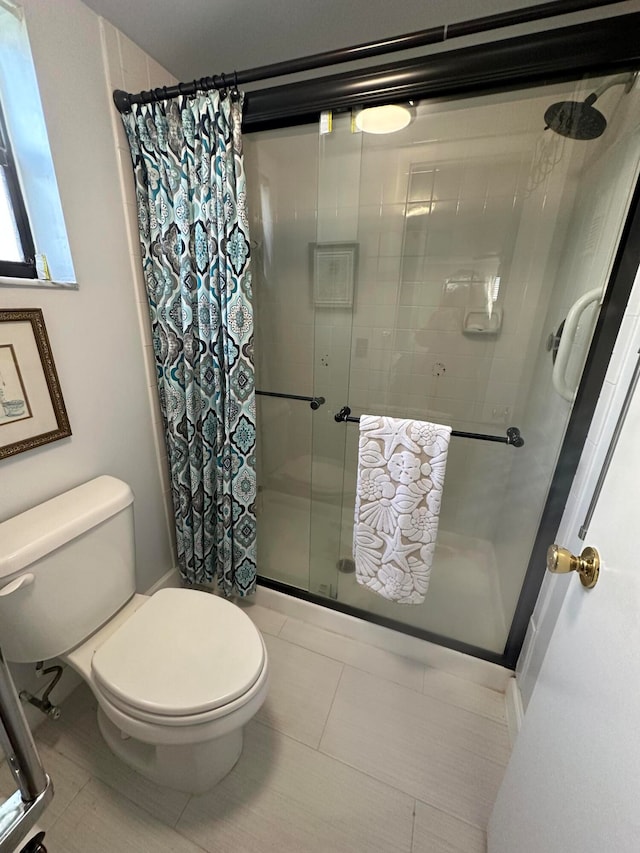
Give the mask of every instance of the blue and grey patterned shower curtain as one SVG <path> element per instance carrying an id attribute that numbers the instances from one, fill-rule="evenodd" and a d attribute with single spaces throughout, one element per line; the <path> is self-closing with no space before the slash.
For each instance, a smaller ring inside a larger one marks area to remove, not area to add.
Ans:
<path id="1" fill-rule="evenodd" d="M 224 595 L 253 593 L 256 579 L 256 521 L 255 410 L 249 228 L 241 140 L 242 101 L 213 92 L 135 107 L 123 117 L 134 166 L 143 265 L 151 316 L 160 403 L 164 420 L 174 508 L 179 564 L 184 579 L 190 584 L 217 581 Z"/>

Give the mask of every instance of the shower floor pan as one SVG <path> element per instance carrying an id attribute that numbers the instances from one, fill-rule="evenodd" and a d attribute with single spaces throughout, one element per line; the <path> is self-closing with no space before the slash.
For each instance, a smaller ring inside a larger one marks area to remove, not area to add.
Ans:
<path id="1" fill-rule="evenodd" d="M 482 539 L 466 536 L 444 529 L 440 529 L 430 583 L 425 602 L 421 605 L 400 605 L 387 600 L 357 583 L 355 575 L 337 572 L 335 544 L 327 538 L 314 555 L 314 571 L 310 573 L 309 549 L 311 517 L 311 503 L 309 499 L 265 489 L 258 524 L 258 570 L 260 575 L 315 593 L 332 585 L 332 597 L 349 606 L 489 650 L 499 652 L 503 650 L 507 629 L 500 593 L 495 555 L 491 543 Z M 326 524 L 335 523 L 335 507 L 314 502 L 314 524 L 322 524 L 321 515 L 327 514 Z"/>

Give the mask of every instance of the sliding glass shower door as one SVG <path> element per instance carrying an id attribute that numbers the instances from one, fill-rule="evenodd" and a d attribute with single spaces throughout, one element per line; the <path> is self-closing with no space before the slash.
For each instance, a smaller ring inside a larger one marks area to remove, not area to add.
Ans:
<path id="1" fill-rule="evenodd" d="M 257 378 L 260 389 L 325 398 L 315 411 L 304 401 L 260 397 L 259 418 L 259 574 L 332 600 L 384 622 L 456 646 L 499 655 L 504 650 L 637 176 L 640 157 L 639 92 L 630 75 L 443 102 L 405 104 L 407 126 L 394 133 L 362 132 L 365 116 L 349 113 L 323 116 L 322 123 L 248 135 L 246 152 L 254 249 Z M 519 427 L 526 444 L 522 447 L 454 436 L 450 445 L 436 554 L 425 604 L 395 605 L 357 584 L 351 558 L 357 458 L 358 425 L 334 420 L 345 405 L 357 416 L 367 412 L 450 424 L 456 431 L 503 436 L 509 426 Z M 598 138 L 580 139 L 577 124 L 565 136 L 545 128 L 549 105 L 583 100 L 610 81 L 599 102 L 608 126 Z"/>

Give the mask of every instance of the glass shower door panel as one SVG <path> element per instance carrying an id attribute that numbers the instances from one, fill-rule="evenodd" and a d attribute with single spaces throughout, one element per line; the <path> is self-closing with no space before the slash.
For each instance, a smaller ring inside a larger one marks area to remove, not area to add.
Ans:
<path id="1" fill-rule="evenodd" d="M 245 138 L 245 160 L 251 220 L 255 332 L 256 387 L 262 391 L 313 397 L 313 311 L 305 283 L 308 278 L 308 244 L 315 240 L 317 192 L 316 179 L 317 131 L 303 127 L 250 134 Z M 258 530 L 258 572 L 262 576 L 304 589 L 309 589 L 309 545 L 311 534 L 312 480 L 312 425 L 317 413 L 310 408 L 309 402 L 276 397 L 257 396 Z"/>
<path id="2" fill-rule="evenodd" d="M 300 402 L 260 397 L 257 404 L 258 438 L 257 449 L 258 471 L 257 515 L 258 519 L 258 559 L 260 575 L 302 589 L 309 589 L 309 543 L 311 524 L 311 411 Z"/>
<path id="3" fill-rule="evenodd" d="M 636 87 L 626 95 L 622 87 L 608 89 L 601 101 L 611 123 L 602 137 L 586 142 L 544 131 L 544 113 L 552 101 L 582 100 L 605 80 L 487 96 L 449 104 L 417 104 L 410 126 L 390 136 L 361 135 L 361 180 L 358 197 L 359 294 L 354 306 L 348 402 L 356 415 L 363 412 L 434 421 L 464 431 L 502 435 L 509 424 L 519 426 L 527 444 L 521 449 L 453 436 L 450 446 L 435 557 L 426 601 L 420 606 L 399 606 L 356 584 L 353 574 L 338 574 L 338 601 L 456 641 L 500 653 L 503 649 L 572 406 L 555 388 L 548 340 L 582 294 L 605 286 L 638 171 L 639 133 L 635 123 L 640 97 Z M 346 425 L 345 478 L 340 558 L 351 555 L 357 460 L 357 425 Z M 572 342 L 565 377 L 572 389 L 577 387 L 598 312 L 598 299 L 583 314 Z"/>
<path id="4" fill-rule="evenodd" d="M 349 400 L 350 362 L 354 304 L 358 298 L 358 200 L 360 185 L 361 139 L 352 133 L 350 114 L 334 115 L 330 133 L 318 133 L 318 193 L 316 239 L 309 247 L 309 291 L 314 313 L 314 387 L 327 401 L 313 421 L 312 500 L 310 551 L 310 591 L 327 597 L 337 599 L 341 552 L 340 544 L 347 431 L 335 422 L 334 415 Z"/>

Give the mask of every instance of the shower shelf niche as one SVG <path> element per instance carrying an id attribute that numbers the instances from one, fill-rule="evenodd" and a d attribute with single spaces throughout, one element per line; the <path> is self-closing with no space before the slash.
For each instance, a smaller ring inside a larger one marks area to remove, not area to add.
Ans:
<path id="1" fill-rule="evenodd" d="M 501 330 L 503 316 L 501 308 L 493 308 L 490 313 L 480 309 L 471 309 L 466 311 L 464 316 L 462 329 L 463 334 L 472 336 L 479 335 L 488 335 L 497 336 Z"/>

